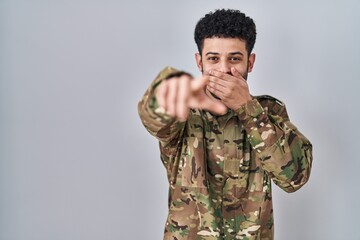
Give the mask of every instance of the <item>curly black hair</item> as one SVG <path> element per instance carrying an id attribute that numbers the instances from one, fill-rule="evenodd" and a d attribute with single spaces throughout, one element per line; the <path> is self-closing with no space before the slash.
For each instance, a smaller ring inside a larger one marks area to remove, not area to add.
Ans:
<path id="1" fill-rule="evenodd" d="M 246 41 L 246 48 L 249 55 L 252 51 L 256 40 L 256 27 L 254 21 L 239 10 L 229 9 L 220 9 L 209 13 L 199 20 L 197 24 L 196 24 L 194 36 L 200 55 L 202 51 L 205 38 L 219 37 L 220 38 L 238 38 Z"/>

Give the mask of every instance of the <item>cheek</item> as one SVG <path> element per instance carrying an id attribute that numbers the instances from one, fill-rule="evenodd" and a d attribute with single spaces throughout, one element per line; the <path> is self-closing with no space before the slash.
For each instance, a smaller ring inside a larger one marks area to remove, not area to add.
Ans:
<path id="1" fill-rule="evenodd" d="M 212 63 L 205 61 L 202 66 L 203 68 L 203 72 L 204 74 L 208 74 L 209 71 L 214 70 L 219 71 L 221 69 L 221 65 L 218 63 Z"/>
<path id="2" fill-rule="evenodd" d="M 208 71 L 215 70 L 216 70 L 216 68 L 207 66 L 203 66 L 203 74 L 206 75 L 210 75 L 208 73 L 210 72 Z"/>
<path id="3" fill-rule="evenodd" d="M 243 65 L 239 65 L 241 66 L 235 66 L 236 70 L 243 76 L 247 73 L 247 67 Z"/>

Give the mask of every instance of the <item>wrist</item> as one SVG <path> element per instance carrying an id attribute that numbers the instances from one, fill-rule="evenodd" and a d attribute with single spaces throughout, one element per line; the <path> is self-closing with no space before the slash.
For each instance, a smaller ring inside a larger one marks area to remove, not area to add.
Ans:
<path id="1" fill-rule="evenodd" d="M 230 108 L 235 111 L 236 111 L 241 108 L 245 106 L 247 104 L 248 104 L 253 100 L 250 95 L 244 100 L 246 101 L 241 101 L 240 103 L 236 104 L 231 107 Z"/>

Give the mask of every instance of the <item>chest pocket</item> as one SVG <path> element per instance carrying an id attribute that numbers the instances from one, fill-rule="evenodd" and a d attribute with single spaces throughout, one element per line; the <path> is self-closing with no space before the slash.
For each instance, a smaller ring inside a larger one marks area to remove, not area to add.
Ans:
<path id="1" fill-rule="evenodd" d="M 263 171 L 260 165 L 260 159 L 257 158 L 254 151 L 253 152 L 251 146 L 247 138 L 246 133 L 244 128 L 235 121 L 234 122 L 230 121 L 224 133 L 224 153 L 225 157 L 224 162 L 224 175 L 227 177 L 228 186 L 230 181 L 233 189 L 236 188 L 236 192 L 239 194 L 246 191 L 254 192 L 255 191 L 262 191 L 264 184 L 264 176 Z"/>

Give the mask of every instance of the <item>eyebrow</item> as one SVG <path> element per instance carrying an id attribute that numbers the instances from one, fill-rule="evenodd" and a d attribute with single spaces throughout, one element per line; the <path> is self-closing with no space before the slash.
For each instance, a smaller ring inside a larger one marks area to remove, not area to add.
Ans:
<path id="1" fill-rule="evenodd" d="M 212 55 L 221 55 L 219 53 L 215 52 L 208 52 L 207 51 L 206 56 L 211 54 Z M 235 55 L 239 54 L 243 56 L 244 56 L 244 54 L 240 52 L 232 52 L 228 54 L 231 55 Z"/>
<path id="2" fill-rule="evenodd" d="M 244 54 L 240 52 L 232 52 L 228 54 L 231 55 L 235 55 L 239 54 L 243 56 Z"/>
<path id="3" fill-rule="evenodd" d="M 208 52 L 207 51 L 206 56 L 211 54 L 214 55 L 221 55 L 219 53 L 213 52 Z"/>

